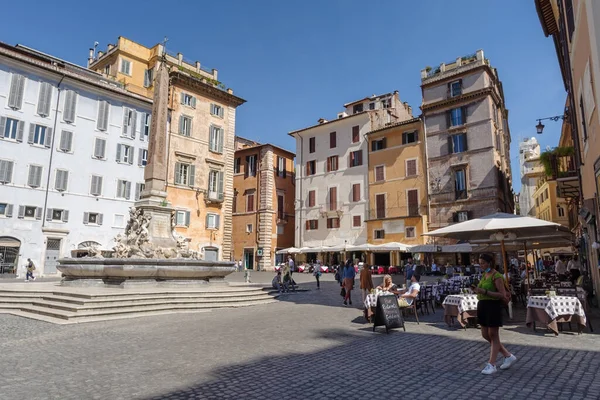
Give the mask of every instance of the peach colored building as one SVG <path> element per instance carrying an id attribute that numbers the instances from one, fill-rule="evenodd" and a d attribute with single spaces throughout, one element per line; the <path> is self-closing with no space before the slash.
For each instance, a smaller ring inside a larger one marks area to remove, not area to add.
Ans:
<path id="1" fill-rule="evenodd" d="M 272 269 L 275 264 L 282 261 L 284 256 L 276 254 L 277 250 L 292 247 L 294 243 L 294 199 L 295 194 L 294 153 L 270 144 L 261 144 L 242 138 L 236 138 L 234 167 L 233 190 L 233 259 L 237 261 L 242 260 L 243 266 L 250 269 L 265 270 Z"/>

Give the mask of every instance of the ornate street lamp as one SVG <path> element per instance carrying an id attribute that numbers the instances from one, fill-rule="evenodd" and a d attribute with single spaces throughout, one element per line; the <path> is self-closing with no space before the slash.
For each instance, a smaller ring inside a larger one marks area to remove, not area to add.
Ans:
<path id="1" fill-rule="evenodd" d="M 536 130 L 537 134 L 542 134 L 545 126 L 541 121 L 543 120 L 547 120 L 558 121 L 559 119 L 564 120 L 568 118 L 568 115 L 565 111 L 565 114 L 551 117 L 549 117 L 538 119 L 538 123 L 536 126 Z"/>

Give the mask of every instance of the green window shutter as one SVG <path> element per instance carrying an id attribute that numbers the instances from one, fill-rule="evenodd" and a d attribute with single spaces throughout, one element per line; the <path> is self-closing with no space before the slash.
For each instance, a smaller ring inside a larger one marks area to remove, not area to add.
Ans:
<path id="1" fill-rule="evenodd" d="M 185 104 L 185 95 L 182 91 L 180 94 L 180 102 L 181 104 Z"/>
<path id="2" fill-rule="evenodd" d="M 123 117 L 122 136 L 128 137 L 128 119 L 129 109 L 124 107 L 123 110 Z"/>
<path id="3" fill-rule="evenodd" d="M 218 152 L 222 154 L 223 152 L 223 146 L 224 134 L 224 130 L 221 128 L 219 128 L 218 131 Z"/>
<path id="4" fill-rule="evenodd" d="M 48 148 L 50 148 L 52 143 L 53 128 L 46 128 L 46 132 L 44 146 Z"/>
<path id="5" fill-rule="evenodd" d="M 181 163 L 177 162 L 175 164 L 175 184 L 181 184 Z"/>
<path id="6" fill-rule="evenodd" d="M 179 134 L 184 135 L 185 135 L 184 128 L 184 116 L 181 115 L 179 118 Z"/>
<path id="7" fill-rule="evenodd" d="M 189 167 L 189 171 L 188 184 L 190 187 L 194 187 L 195 179 L 195 165 L 190 165 Z"/>
<path id="8" fill-rule="evenodd" d="M 63 210 L 62 217 L 62 221 L 64 222 L 68 222 L 69 216 L 69 210 Z"/>
<path id="9" fill-rule="evenodd" d="M 122 145 L 121 144 L 117 144 L 116 160 L 117 162 L 121 162 L 122 149 Z"/>
<path id="10" fill-rule="evenodd" d="M 209 149 L 210 151 L 214 151 L 216 150 L 215 141 L 215 127 L 211 125 L 209 128 Z"/>
<path id="11" fill-rule="evenodd" d="M 215 228 L 218 229 L 220 228 L 220 215 L 216 214 L 214 218 L 215 218 Z"/>
<path id="12" fill-rule="evenodd" d="M 36 125 L 32 123 L 30 123 L 30 128 L 28 138 L 28 142 L 29 144 L 33 144 L 34 139 L 35 129 Z"/>
<path id="13" fill-rule="evenodd" d="M 196 108 L 196 98 L 192 96 L 191 99 L 191 106 L 194 108 Z"/>
<path id="14" fill-rule="evenodd" d="M 224 173 L 225 172 L 221 171 L 219 172 L 218 173 L 218 182 L 217 191 L 219 195 L 219 198 L 222 199 L 223 195 L 223 189 Z"/>
<path id="15" fill-rule="evenodd" d="M 83 217 L 83 224 L 88 224 L 89 222 L 89 212 L 84 212 Z"/>
<path id="16" fill-rule="evenodd" d="M 130 137 L 133 139 L 135 139 L 136 135 L 137 123 L 137 111 L 133 110 L 132 113 L 132 117 L 131 132 Z"/>
<path id="17" fill-rule="evenodd" d="M 53 209 L 49 208 L 46 211 L 46 219 L 47 221 L 51 221 L 52 219 Z"/>
<path id="18" fill-rule="evenodd" d="M 185 225 L 189 227 L 190 225 L 190 218 L 191 214 L 190 211 L 186 211 L 185 214 Z"/>

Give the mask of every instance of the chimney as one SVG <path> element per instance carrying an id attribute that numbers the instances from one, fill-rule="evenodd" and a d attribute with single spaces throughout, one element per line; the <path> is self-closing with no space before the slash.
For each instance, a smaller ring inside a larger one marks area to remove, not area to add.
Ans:
<path id="1" fill-rule="evenodd" d="M 201 70 L 201 63 L 198 61 L 196 61 L 195 64 L 196 68 L 196 72 L 198 72 L 198 74 Z"/>
<path id="2" fill-rule="evenodd" d="M 319 124 L 322 124 L 328 122 L 326 119 L 322 118 L 321 117 L 318 121 Z"/>
<path id="3" fill-rule="evenodd" d="M 108 44 L 107 47 L 107 53 L 111 51 L 111 50 L 116 46 L 112 44 Z"/>
<path id="4" fill-rule="evenodd" d="M 233 91 L 230 87 L 229 89 L 228 87 L 227 92 L 228 93 L 233 95 L 234 92 Z"/>
<path id="5" fill-rule="evenodd" d="M 183 61 L 183 57 L 182 53 L 177 53 L 178 63 L 178 65 L 182 65 Z"/>
<path id="6" fill-rule="evenodd" d="M 88 68 L 94 60 L 94 50 L 95 49 L 91 48 L 89 50 L 88 64 Z"/>
<path id="7" fill-rule="evenodd" d="M 99 59 L 105 54 L 101 51 L 98 51 L 97 55 L 97 59 Z"/>
<path id="8" fill-rule="evenodd" d="M 476 55 L 476 59 L 480 61 L 484 60 L 484 55 L 483 50 L 479 49 L 481 50 L 477 50 Z"/>
<path id="9" fill-rule="evenodd" d="M 213 78 L 214 80 L 218 80 L 218 73 L 217 69 L 214 69 L 213 67 L 212 72 Z"/>

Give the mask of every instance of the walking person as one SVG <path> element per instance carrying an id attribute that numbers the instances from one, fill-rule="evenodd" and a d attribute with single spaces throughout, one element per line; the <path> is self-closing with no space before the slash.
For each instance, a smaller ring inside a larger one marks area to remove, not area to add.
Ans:
<path id="1" fill-rule="evenodd" d="M 352 305 L 351 294 L 351 290 L 353 289 L 354 281 L 356 273 L 354 267 L 354 266 L 350 260 L 347 260 L 346 264 L 343 270 L 342 277 L 343 275 L 343 285 L 345 289 L 346 293 L 345 295 L 343 304 L 345 305 L 349 304 Z"/>
<path id="2" fill-rule="evenodd" d="M 289 271 L 290 279 L 292 276 L 293 271 L 294 273 L 295 266 L 294 262 L 291 256 L 288 256 L 288 261 Z"/>
<path id="3" fill-rule="evenodd" d="M 315 267 L 313 272 L 313 276 L 315 277 L 317 284 L 317 289 L 320 289 L 320 278 L 322 273 L 321 268 L 321 262 L 319 261 L 317 261 L 317 263 Z"/>
<path id="4" fill-rule="evenodd" d="M 494 257 L 489 254 L 481 254 L 479 257 L 479 263 L 484 272 L 478 286 L 473 288 L 478 297 L 477 316 L 480 325 L 483 338 L 490 343 L 490 354 L 488 362 L 482 372 L 482 374 L 489 375 L 497 372 L 496 363 L 498 352 L 502 353 L 504 357 L 504 361 L 500 367 L 501 371 L 507 369 L 516 362 L 517 358 L 506 349 L 500 341 L 499 334 L 499 327 L 503 326 L 502 315 L 504 305 L 510 298 L 510 293 L 506 289 L 504 278 L 495 268 L 494 263 Z"/>
<path id="5" fill-rule="evenodd" d="M 26 270 L 26 277 L 25 281 L 29 281 L 29 277 L 33 281 L 36 279 L 33 274 L 33 270 L 34 272 L 36 269 L 35 265 L 31 259 L 29 258 L 27 259 Z"/>
<path id="6" fill-rule="evenodd" d="M 374 287 L 372 279 L 371 271 L 367 267 L 363 267 L 360 271 L 359 279 L 360 281 L 360 287 L 362 295 L 363 304 L 366 300 L 367 296 Z"/>

